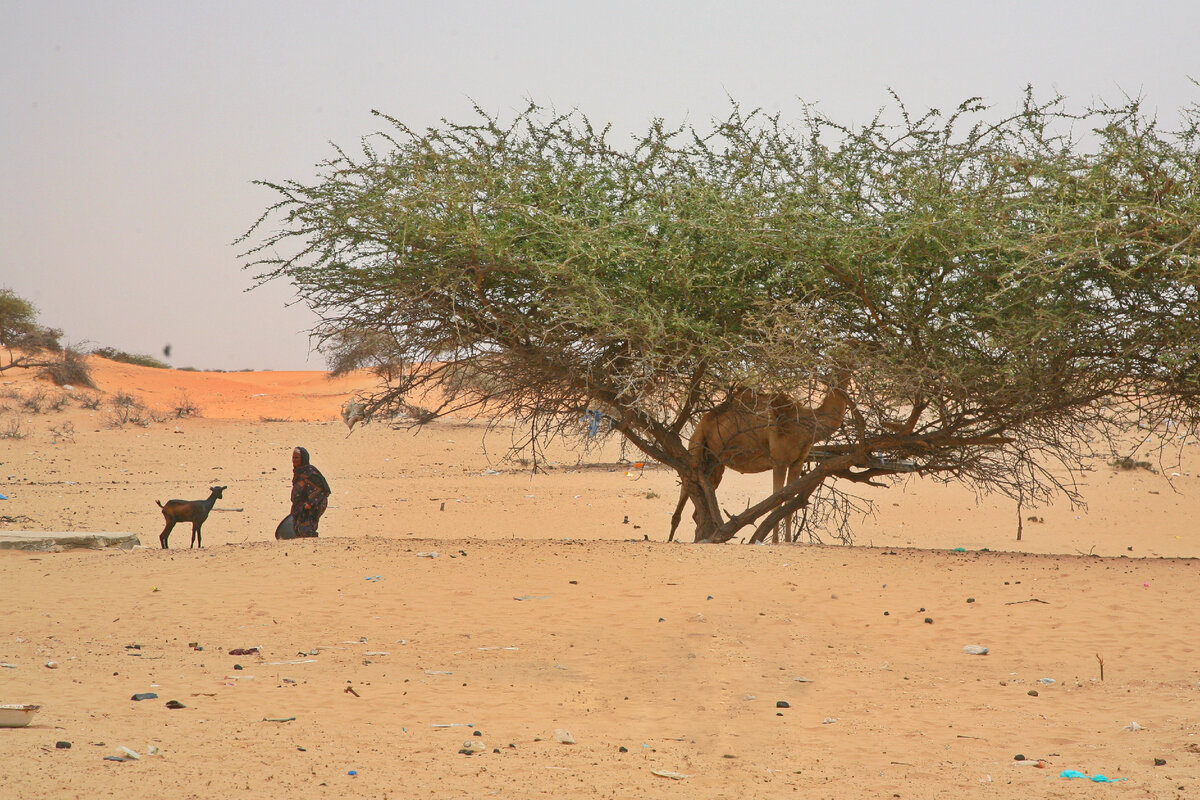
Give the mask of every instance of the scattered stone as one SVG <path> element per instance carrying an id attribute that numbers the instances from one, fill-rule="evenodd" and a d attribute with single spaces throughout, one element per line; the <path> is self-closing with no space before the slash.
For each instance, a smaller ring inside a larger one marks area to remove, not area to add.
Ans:
<path id="1" fill-rule="evenodd" d="M 131 759 L 115 756 L 105 756 L 103 760 L 107 761 L 120 762 L 125 762 Z"/>
<path id="2" fill-rule="evenodd" d="M 55 745 L 57 749 L 69 749 L 72 747 L 72 743 L 68 741 L 57 741 Z"/>
<path id="3" fill-rule="evenodd" d="M 480 730 L 476 730 L 473 732 L 473 736 L 480 737 L 484 736 Z"/>
<path id="4" fill-rule="evenodd" d="M 781 700 L 776 702 L 776 708 L 790 708 L 790 704 L 786 701 Z"/>
<path id="5" fill-rule="evenodd" d="M 168 709 L 182 709 L 187 707 L 179 701 L 175 700 L 170 700 L 165 704 Z"/>
<path id="6" fill-rule="evenodd" d="M 56 669 L 60 666 L 56 661 L 50 660 L 45 663 L 44 666 L 49 669 Z"/>
<path id="7" fill-rule="evenodd" d="M 1165 759 L 1159 758 L 1154 758 L 1154 766 L 1162 766 L 1167 763 Z"/>
<path id="8" fill-rule="evenodd" d="M 1039 696 L 1039 694 L 1037 690 L 1029 690 L 1027 693 L 1028 696 L 1035 697 Z"/>
<path id="9" fill-rule="evenodd" d="M 966 601 L 968 603 L 973 603 L 975 602 L 975 598 L 971 597 L 968 597 Z"/>
<path id="10" fill-rule="evenodd" d="M 933 619 L 930 617 L 925 617 L 924 619 L 924 623 L 927 624 L 933 624 Z"/>
<path id="11" fill-rule="evenodd" d="M 158 699 L 158 694 L 151 692 L 146 692 L 142 693 L 137 693 L 131 696 L 131 700 L 136 701 L 141 701 L 145 700 Z"/>
<path id="12" fill-rule="evenodd" d="M 235 664 L 233 667 L 234 670 L 244 670 L 243 666 L 239 664 Z"/>
<path id="13" fill-rule="evenodd" d="M 1027 757 L 1023 754 L 1017 754 L 1013 757 L 1015 761 L 1025 761 Z"/>
<path id="14" fill-rule="evenodd" d="M 562 744 L 576 744 L 575 740 L 571 733 L 567 730 L 562 728 L 553 730 L 553 735 L 556 741 Z"/>
<path id="15" fill-rule="evenodd" d="M 628 749 L 624 746 L 620 746 L 618 750 L 623 753 L 629 752 L 628 751 Z"/>

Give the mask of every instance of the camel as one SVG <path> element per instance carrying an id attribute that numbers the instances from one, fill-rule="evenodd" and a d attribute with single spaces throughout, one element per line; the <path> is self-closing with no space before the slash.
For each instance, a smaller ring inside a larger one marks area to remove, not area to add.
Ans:
<path id="1" fill-rule="evenodd" d="M 840 373 L 819 406 L 813 408 L 802 406 L 787 394 L 761 394 L 749 389 L 740 390 L 728 400 L 702 416 L 689 442 L 689 453 L 704 465 L 713 464 L 710 481 L 714 491 L 720 483 L 726 467 L 745 475 L 772 470 L 774 492 L 800 476 L 813 444 L 825 440 L 840 427 L 849 402 L 845 389 L 849 381 L 849 373 Z M 681 489 L 668 540 L 672 542 L 688 497 L 686 483 Z M 783 521 L 785 541 L 791 541 L 791 521 L 789 517 Z M 777 527 L 773 541 L 779 541 Z"/>

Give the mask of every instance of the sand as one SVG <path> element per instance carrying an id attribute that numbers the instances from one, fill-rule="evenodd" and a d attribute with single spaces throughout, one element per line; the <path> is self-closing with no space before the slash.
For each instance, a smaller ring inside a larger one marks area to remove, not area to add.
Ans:
<path id="1" fill-rule="evenodd" d="M 136 531 L 144 546 L 130 551 L 0 552 L 0 703 L 41 703 L 31 727 L 0 730 L 4 798 L 442 797 L 835 798 L 1188 797 L 1200 791 L 1200 676 L 1194 599 L 1200 591 L 1196 448 L 1189 443 L 1150 471 L 1097 465 L 1083 491 L 1089 506 L 1030 509 L 1018 542 L 1014 504 L 919 480 L 873 494 L 878 513 L 857 523 L 857 547 L 668 544 L 665 539 L 678 488 L 669 470 L 629 467 L 639 457 L 611 442 L 589 451 L 552 447 L 542 473 L 499 459 L 515 432 L 505 426 L 449 419 L 415 433 L 375 423 L 348 433 L 337 409 L 370 376 L 354 375 L 331 382 L 318 372 L 198 373 L 147 369 L 93 359 L 100 394 L 77 390 L 53 410 L 59 390 L 11 369 L 0 379 L 0 530 Z M 291 448 L 306 445 L 335 490 L 318 540 L 275 542 L 272 530 L 287 510 Z M 203 498 L 211 485 L 229 486 L 203 529 L 203 549 L 188 549 L 189 527 L 177 525 L 164 552 L 157 500 Z M 766 494 L 769 476 L 729 476 L 720 494 L 730 509 Z M 112 399 L 124 393 L 149 406 L 149 424 L 121 423 Z M 1121 780 L 1109 785 L 1059 776 L 1064 769 Z M 26 399 L 41 389 L 43 409 L 30 412 Z M 189 404 L 200 414 L 177 418 L 173 409 Z M 124 746 L 143 757 L 117 763 Z"/>

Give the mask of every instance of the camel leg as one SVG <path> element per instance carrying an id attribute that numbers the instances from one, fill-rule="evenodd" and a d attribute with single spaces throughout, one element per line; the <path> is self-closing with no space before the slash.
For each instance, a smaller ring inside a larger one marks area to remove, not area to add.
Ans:
<path id="1" fill-rule="evenodd" d="M 686 481 L 682 481 L 681 486 L 680 493 L 677 505 L 672 515 L 670 531 L 667 542 L 672 542 L 681 519 L 682 512 L 688 498 L 687 485 Z"/>
<path id="2" fill-rule="evenodd" d="M 773 493 L 778 492 L 785 484 L 789 476 L 789 470 L 787 466 L 775 465 L 773 468 Z M 785 541 L 790 541 L 790 515 L 777 523 L 772 534 L 772 543 L 777 544 L 779 540 L 780 527 L 783 527 Z"/>

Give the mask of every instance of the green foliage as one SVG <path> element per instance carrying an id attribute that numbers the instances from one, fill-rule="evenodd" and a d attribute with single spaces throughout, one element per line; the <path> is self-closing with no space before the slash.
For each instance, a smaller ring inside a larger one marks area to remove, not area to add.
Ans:
<path id="1" fill-rule="evenodd" d="M 8 289 L 0 289 L 0 346 L 7 348 L 19 348 L 31 351 L 49 350 L 60 351 L 62 331 L 40 325 L 37 320 L 37 311 L 32 303 L 20 297 Z"/>
<path id="2" fill-rule="evenodd" d="M 36 319 L 37 315 L 35 307 L 28 301 L 18 296 L 9 289 L 0 289 L 0 344 L 6 348 L 16 346 L 19 342 L 37 329 Z"/>
<path id="3" fill-rule="evenodd" d="M 133 354 L 110 347 L 101 347 L 93 350 L 92 354 L 112 361 L 159 369 L 171 369 L 170 365 L 152 356 L 141 354 Z"/>
<path id="4" fill-rule="evenodd" d="M 315 183 L 263 183 L 280 197 L 247 236 L 273 225 L 248 253 L 260 280 L 287 279 L 322 319 L 314 334 L 336 363 L 361 364 L 373 356 L 410 367 L 390 371 L 370 408 L 399 407 L 407 393 L 435 383 L 448 399 L 441 411 L 483 406 L 524 419 L 530 433 L 515 446 L 536 448 L 544 436 L 577 428 L 583 410 L 600 406 L 616 420 L 614 428 L 650 456 L 676 468 L 699 510 L 697 535 L 720 539 L 820 499 L 809 521 L 826 522 L 822 509 L 846 512 L 845 497 L 821 488 L 836 478 L 868 482 L 904 470 L 964 481 L 1030 503 L 1066 490 L 1097 440 L 1169 416 L 1194 433 L 1200 401 L 1200 132 L 1196 107 L 1183 110 L 1179 131 L 1164 131 L 1136 102 L 1072 113 L 1060 98 L 1040 103 L 1028 92 L 1021 110 L 1000 118 L 972 99 L 945 116 L 935 110 L 915 117 L 898 101 L 868 125 L 851 129 L 812 112 L 799 128 L 738 108 L 708 131 L 655 125 L 624 148 L 578 113 L 555 117 L 533 106 L 508 123 L 479 112 L 477 121 L 417 132 L 387 117 L 394 130 L 365 139 L 359 156 L 338 149 Z M 848 370 L 854 373 L 851 419 L 824 450 L 832 456 L 767 501 L 725 521 L 708 484 L 707 467 L 688 455 L 683 433 L 736 386 L 807 395 L 819 376 Z"/>

